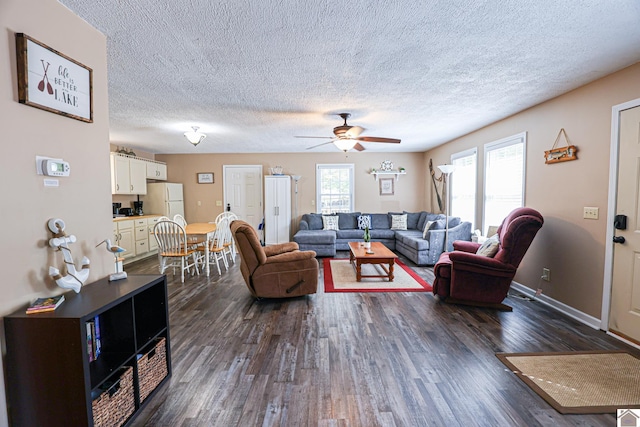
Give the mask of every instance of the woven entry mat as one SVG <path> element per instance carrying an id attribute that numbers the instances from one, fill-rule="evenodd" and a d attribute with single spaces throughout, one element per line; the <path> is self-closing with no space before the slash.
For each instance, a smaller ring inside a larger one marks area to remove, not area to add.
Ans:
<path id="1" fill-rule="evenodd" d="M 496 356 L 532 389 L 543 398 L 561 414 L 580 414 L 615 413 L 617 409 L 627 409 L 640 408 L 640 359 L 624 351 L 593 351 L 591 352 L 545 353 L 497 353 Z"/>

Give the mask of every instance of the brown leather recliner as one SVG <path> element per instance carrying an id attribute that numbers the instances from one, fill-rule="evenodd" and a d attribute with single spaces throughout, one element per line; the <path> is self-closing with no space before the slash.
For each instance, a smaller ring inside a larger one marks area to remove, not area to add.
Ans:
<path id="1" fill-rule="evenodd" d="M 236 220 L 231 223 L 231 231 L 241 259 L 240 269 L 250 293 L 258 298 L 272 298 L 293 297 L 316 293 L 319 274 L 319 268 L 315 251 L 300 251 L 297 243 L 291 242 L 263 247 L 253 227 L 245 221 Z"/>

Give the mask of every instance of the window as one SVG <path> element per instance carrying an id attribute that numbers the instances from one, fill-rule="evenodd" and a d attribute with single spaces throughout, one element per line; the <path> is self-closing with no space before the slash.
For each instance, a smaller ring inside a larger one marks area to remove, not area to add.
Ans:
<path id="1" fill-rule="evenodd" d="M 477 170 L 477 149 L 473 148 L 462 152 L 456 153 L 451 156 L 451 163 L 455 166 L 455 170 L 451 177 L 451 193 L 450 197 L 451 205 L 450 215 L 460 217 L 463 221 L 468 221 L 472 223 L 472 229 L 475 221 Z"/>
<path id="2" fill-rule="evenodd" d="M 317 185 L 316 196 L 316 200 L 317 212 L 325 214 L 339 212 L 354 212 L 354 164 L 316 164 L 316 181 Z"/>
<path id="3" fill-rule="evenodd" d="M 499 226 L 504 218 L 515 208 L 524 206 L 524 190 L 526 139 L 526 132 L 500 140 L 485 145 L 484 215 L 483 232 L 486 232 L 488 226 Z"/>

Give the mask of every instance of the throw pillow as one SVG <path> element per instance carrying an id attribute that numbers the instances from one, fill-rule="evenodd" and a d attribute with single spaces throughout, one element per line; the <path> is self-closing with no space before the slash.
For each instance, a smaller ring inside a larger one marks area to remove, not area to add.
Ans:
<path id="1" fill-rule="evenodd" d="M 324 215 L 322 216 L 323 226 L 323 230 L 333 230 L 338 231 L 339 229 L 338 221 L 339 219 L 337 215 Z"/>
<path id="2" fill-rule="evenodd" d="M 368 227 L 369 229 L 373 228 L 371 226 L 371 216 L 369 215 L 360 215 L 358 218 L 358 228 L 362 230 L 363 230 Z"/>
<path id="3" fill-rule="evenodd" d="M 499 242 L 498 237 L 499 236 L 495 235 L 484 242 L 478 249 L 476 253 L 477 255 L 494 258 L 499 249 Z"/>
<path id="4" fill-rule="evenodd" d="M 391 231 L 392 230 L 407 230 L 407 217 L 406 213 L 401 215 L 392 215 Z"/>
<path id="5" fill-rule="evenodd" d="M 427 239 L 429 233 L 428 233 L 431 229 L 436 223 L 436 221 L 427 221 L 425 224 L 425 226 L 423 232 L 423 239 Z"/>

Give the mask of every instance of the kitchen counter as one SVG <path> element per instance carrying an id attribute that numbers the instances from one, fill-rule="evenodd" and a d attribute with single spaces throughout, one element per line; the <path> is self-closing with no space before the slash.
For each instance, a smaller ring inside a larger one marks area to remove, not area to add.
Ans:
<path id="1" fill-rule="evenodd" d="M 131 216 L 117 217 L 113 218 L 113 221 L 133 220 L 140 219 L 144 219 L 158 217 L 162 215 L 154 214 L 145 214 L 143 215 L 135 215 Z"/>

